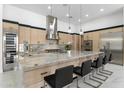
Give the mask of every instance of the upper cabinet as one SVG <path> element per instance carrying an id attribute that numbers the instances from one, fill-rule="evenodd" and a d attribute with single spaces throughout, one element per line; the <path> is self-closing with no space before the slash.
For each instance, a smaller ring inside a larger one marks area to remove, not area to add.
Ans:
<path id="1" fill-rule="evenodd" d="M 93 44 L 92 47 L 93 51 L 99 51 L 99 44 L 100 40 L 99 42 L 100 38 L 100 35 L 98 31 L 94 32 L 89 32 L 84 34 L 84 40 L 92 40 Z"/>
<path id="2" fill-rule="evenodd" d="M 37 43 L 41 44 L 45 44 L 46 42 L 46 32 L 48 31 L 39 29 L 37 31 Z"/>
<path id="3" fill-rule="evenodd" d="M 18 23 L 13 23 L 7 22 L 3 22 L 3 30 L 9 32 L 10 31 L 14 32 L 18 32 L 18 27 L 19 27 Z"/>
<path id="4" fill-rule="evenodd" d="M 31 28 L 31 44 L 45 44 L 46 42 L 46 31 L 39 29 Z"/>
<path id="5" fill-rule="evenodd" d="M 79 35 L 73 35 L 73 49 L 78 51 L 81 50 L 81 36 Z"/>
<path id="6" fill-rule="evenodd" d="M 93 51 L 97 51 L 97 53 L 100 49 L 100 43 L 99 45 L 100 41 L 100 33 L 98 32 L 92 32 L 93 36 L 92 38 L 93 42 Z"/>
<path id="7" fill-rule="evenodd" d="M 29 27 L 23 26 L 19 26 L 19 44 L 23 44 L 24 42 L 28 42 L 29 45 L 30 43 L 30 38 L 31 28 Z"/>
<path id="8" fill-rule="evenodd" d="M 93 36 L 92 32 L 88 32 L 90 33 L 84 33 L 84 40 L 92 40 Z"/>
<path id="9" fill-rule="evenodd" d="M 72 42 L 73 41 L 72 38 L 73 35 L 65 33 L 63 33 L 59 32 L 59 44 L 67 44 L 68 42 Z"/>

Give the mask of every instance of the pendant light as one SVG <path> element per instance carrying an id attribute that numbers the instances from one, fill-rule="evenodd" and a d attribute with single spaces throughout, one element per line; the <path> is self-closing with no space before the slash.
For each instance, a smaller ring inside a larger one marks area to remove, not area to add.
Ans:
<path id="1" fill-rule="evenodd" d="M 84 34 L 83 33 L 82 28 L 81 24 L 82 26 L 82 19 L 81 21 L 82 17 L 82 8 L 80 3 L 80 19 L 78 20 L 80 24 L 80 35 Z"/>
<path id="2" fill-rule="evenodd" d="M 67 15 L 68 19 L 69 27 L 68 28 L 68 32 L 71 33 L 71 29 L 70 22 L 71 17 L 70 14 L 70 8 L 71 8 L 69 4 L 68 7 L 68 17 Z"/>

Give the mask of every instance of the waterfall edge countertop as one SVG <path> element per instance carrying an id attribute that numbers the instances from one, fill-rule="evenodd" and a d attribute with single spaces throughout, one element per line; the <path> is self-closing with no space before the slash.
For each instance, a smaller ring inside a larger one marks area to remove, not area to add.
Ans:
<path id="1" fill-rule="evenodd" d="M 90 57 L 103 53 L 104 52 L 98 52 L 84 51 L 83 52 L 71 51 L 71 53 L 50 53 L 36 54 L 31 56 L 27 56 L 22 60 L 21 61 L 21 66 L 24 72 L 25 71 L 29 71 L 34 69 L 41 68 L 47 66 L 52 66 L 56 64 L 58 64 L 69 61 L 76 59 Z"/>

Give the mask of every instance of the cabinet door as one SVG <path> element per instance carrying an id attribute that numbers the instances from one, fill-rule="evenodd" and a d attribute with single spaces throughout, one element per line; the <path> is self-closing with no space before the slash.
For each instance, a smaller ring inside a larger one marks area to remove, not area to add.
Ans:
<path id="1" fill-rule="evenodd" d="M 23 44 L 24 42 L 25 41 L 29 43 L 30 45 L 30 34 L 31 30 L 30 32 L 30 27 L 20 26 L 19 29 L 19 44 Z"/>
<path id="2" fill-rule="evenodd" d="M 46 31 L 38 29 L 33 29 L 32 27 L 31 32 L 31 44 L 45 44 L 46 42 Z"/>
<path id="3" fill-rule="evenodd" d="M 59 33 L 59 44 L 63 44 L 65 42 L 64 39 L 65 41 L 64 37 L 64 33 Z"/>
<path id="4" fill-rule="evenodd" d="M 84 40 L 92 40 L 93 38 L 93 32 L 88 32 L 90 33 L 85 33 L 84 36 Z"/>
<path id="5" fill-rule="evenodd" d="M 83 50 L 81 49 L 82 41 L 82 36 L 80 35 L 78 36 L 79 40 L 78 43 L 79 41 L 79 51 Z"/>
<path id="6" fill-rule="evenodd" d="M 60 37 L 59 44 L 64 44 L 62 43 L 67 44 L 69 42 L 70 42 L 74 41 L 72 39 L 72 35 L 70 34 L 63 33 L 59 33 L 59 39 Z"/>
<path id="7" fill-rule="evenodd" d="M 47 31 L 45 30 L 41 30 L 40 33 L 40 37 L 39 35 L 41 43 L 41 44 L 45 44 L 46 42 L 46 37 Z"/>
<path id="8" fill-rule="evenodd" d="M 73 35 L 73 50 L 78 50 L 79 44 L 79 42 L 78 35 Z"/>
<path id="9" fill-rule="evenodd" d="M 38 34 L 37 29 L 31 28 L 31 42 L 30 40 L 31 44 L 37 44 L 38 42 L 38 36 L 37 32 Z"/>
<path id="10" fill-rule="evenodd" d="M 18 32 L 18 26 L 19 28 L 18 24 L 6 22 L 3 22 L 3 27 L 4 31 L 7 31 Z"/>
<path id="11" fill-rule="evenodd" d="M 94 32 L 92 33 L 93 37 L 93 51 L 97 51 L 98 52 L 100 48 L 100 43 L 99 45 L 100 39 L 100 35 L 98 31 L 96 32 Z"/>
<path id="12" fill-rule="evenodd" d="M 67 34 L 67 42 L 72 42 L 72 35 L 71 34 Z"/>
<path id="13" fill-rule="evenodd" d="M 39 44 L 41 44 L 42 38 L 42 31 L 38 29 L 36 30 L 37 32 L 37 41 L 35 41 Z"/>

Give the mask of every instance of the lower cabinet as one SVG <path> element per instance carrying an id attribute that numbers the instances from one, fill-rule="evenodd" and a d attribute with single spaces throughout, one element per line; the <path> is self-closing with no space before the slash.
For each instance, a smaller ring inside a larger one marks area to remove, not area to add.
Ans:
<path id="1" fill-rule="evenodd" d="M 24 83 L 25 87 L 29 87 L 41 82 L 42 81 L 44 80 L 44 77 L 50 74 L 50 69 L 51 68 L 47 67 L 45 68 L 39 69 L 41 68 L 37 69 L 36 69 L 29 71 L 24 72 Z"/>
<path id="2" fill-rule="evenodd" d="M 24 71 L 23 76 L 24 76 L 23 79 L 25 87 L 43 87 L 44 85 L 44 77 L 49 75 L 54 74 L 56 69 L 71 65 L 75 66 L 73 67 L 77 66 L 81 66 L 82 62 L 83 62 L 90 59 L 93 60 L 95 60 L 98 56 L 98 54 L 96 54 L 96 55 L 88 57 L 84 57 L 80 58 L 72 59 L 65 61 L 60 62 L 62 63 L 59 62 L 53 65 L 45 66 L 41 68 L 35 68 L 33 69 L 28 71 Z M 73 76 L 75 77 L 75 73 Z"/>
<path id="3" fill-rule="evenodd" d="M 39 87 L 37 86 L 42 87 L 44 86 L 44 77 L 50 75 L 50 74 L 54 74 L 56 69 L 67 66 L 72 65 L 76 66 L 80 65 L 80 62 L 83 62 L 78 59 L 74 59 L 76 60 L 71 60 L 56 64 L 56 65 L 46 67 L 40 68 L 36 68 L 29 71 L 24 71 L 24 76 L 23 74 L 24 78 L 23 76 L 24 80 L 24 83 L 25 87 Z"/>

